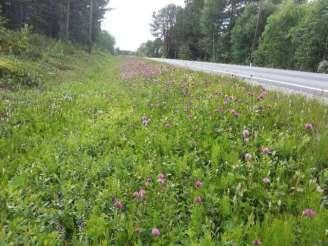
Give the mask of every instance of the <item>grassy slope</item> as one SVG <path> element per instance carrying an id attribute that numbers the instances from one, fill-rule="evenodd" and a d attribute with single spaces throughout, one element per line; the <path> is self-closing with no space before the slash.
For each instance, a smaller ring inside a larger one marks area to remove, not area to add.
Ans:
<path id="1" fill-rule="evenodd" d="M 328 211 L 323 207 L 325 195 L 317 188 L 327 186 L 328 108 L 316 102 L 306 102 L 303 98 L 283 96 L 277 93 L 270 93 L 262 102 L 255 99 L 261 90 L 234 80 L 180 70 L 171 70 L 154 78 L 122 80 L 119 74 L 120 59 L 98 55 L 91 58 L 92 62 L 76 59 L 76 69 L 62 74 L 61 83 L 53 79 L 41 90 L 20 90 L 15 92 L 1 91 L 0 111 L 3 116 L 0 122 L 0 204 L 1 208 L 0 243 L 60 244 L 64 241 L 72 243 L 134 244 L 192 244 L 213 245 L 218 241 L 223 245 L 251 245 L 254 239 L 260 239 L 264 245 L 323 245 L 327 243 Z M 142 201 L 134 199 L 132 194 L 142 188 L 146 190 L 146 197 Z M 305 207 L 316 210 L 316 216 L 312 219 L 301 216 Z M 247 128 L 251 133 L 249 144 L 243 141 L 242 131 Z M 157 176 L 162 172 L 167 176 L 164 186 L 157 183 Z M 158 227 L 162 234 L 156 238 L 151 236 L 152 227 Z M 269 155 L 263 155 L 260 150 L 265 145 L 274 151 Z M 151 119 L 149 126 L 144 126 L 140 121 L 144 115 Z M 308 122 L 314 123 L 314 130 L 305 130 L 303 125 Z M 115 199 L 122 201 L 124 209 L 117 209 L 114 205 Z M 194 185 L 196 180 L 201 180 L 204 186 L 197 190 Z M 251 153 L 253 159 L 248 162 L 244 160 L 245 153 Z M 201 195 L 203 203 L 195 205 L 194 198 Z M 266 186 L 261 180 L 269 176 L 271 183 Z M 232 108 L 241 114 L 235 118 L 230 112 Z M 149 186 L 144 185 L 149 176 L 152 182 Z M 224 100 L 226 95 L 236 98 Z"/>

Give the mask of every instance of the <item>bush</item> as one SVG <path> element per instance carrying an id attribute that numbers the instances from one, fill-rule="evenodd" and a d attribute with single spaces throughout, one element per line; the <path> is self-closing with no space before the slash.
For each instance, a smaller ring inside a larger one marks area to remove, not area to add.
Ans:
<path id="1" fill-rule="evenodd" d="M 328 61 L 326 60 L 322 60 L 324 61 L 321 61 L 318 67 L 318 72 L 321 73 L 328 73 Z"/>
<path id="2" fill-rule="evenodd" d="M 30 32 L 28 26 L 24 26 L 21 30 L 16 32 L 8 30 L 2 28 L 1 34 L 0 37 L 0 53 L 18 55 L 16 56 L 21 56 L 27 52 L 30 46 L 29 41 L 29 34 Z"/>
<path id="3" fill-rule="evenodd" d="M 41 86 L 41 76 L 36 73 L 30 71 L 32 70 L 25 66 L 27 65 L 20 64 L 16 62 L 9 59 L 4 58 L 0 58 L 0 84 L 11 87 L 21 86 L 32 87 L 37 87 Z"/>
<path id="4" fill-rule="evenodd" d="M 179 59 L 188 60 L 191 58 L 191 54 L 192 55 L 190 50 L 188 46 L 187 45 L 183 45 L 180 49 L 178 55 L 178 57 Z"/>
<path id="5" fill-rule="evenodd" d="M 109 52 L 112 54 L 114 54 L 115 39 L 111 34 L 106 31 L 101 31 L 98 35 L 96 41 L 96 46 L 99 48 Z"/>

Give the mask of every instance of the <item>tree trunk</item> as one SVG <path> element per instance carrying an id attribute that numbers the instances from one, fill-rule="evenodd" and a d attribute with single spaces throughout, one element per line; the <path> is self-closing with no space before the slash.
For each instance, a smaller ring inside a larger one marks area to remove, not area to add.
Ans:
<path id="1" fill-rule="evenodd" d="M 93 0 L 90 0 L 90 6 L 89 21 L 89 37 L 88 44 L 89 52 L 91 55 L 92 47 L 92 39 L 93 23 Z"/>
<path id="2" fill-rule="evenodd" d="M 215 34 L 213 30 L 212 37 L 212 61 L 215 62 L 216 62 L 216 58 L 215 43 Z"/>
<path id="3" fill-rule="evenodd" d="M 259 29 L 261 19 L 262 11 L 262 0 L 258 0 L 258 12 L 257 19 L 256 28 L 252 44 L 251 49 L 250 60 L 250 64 L 252 64 L 254 59 L 254 53 L 256 48 L 257 40 Z"/>
<path id="4" fill-rule="evenodd" d="M 24 8 L 23 3 L 20 3 L 19 6 L 20 11 L 19 14 L 19 21 L 18 26 L 21 27 L 24 21 Z"/>
<path id="5" fill-rule="evenodd" d="M 70 12 L 71 4 L 71 0 L 67 0 L 66 3 L 66 13 L 65 28 L 65 40 L 69 40 L 70 36 L 69 34 L 71 33 L 69 33 L 70 23 Z"/>
<path id="6" fill-rule="evenodd" d="M 324 59 L 327 60 L 328 60 L 328 37 L 327 35 L 325 46 Z"/>

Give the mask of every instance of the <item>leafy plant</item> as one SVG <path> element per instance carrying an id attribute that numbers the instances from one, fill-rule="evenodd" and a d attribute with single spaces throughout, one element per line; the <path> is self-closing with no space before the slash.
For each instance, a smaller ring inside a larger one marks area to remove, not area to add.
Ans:
<path id="1" fill-rule="evenodd" d="M 321 61 L 318 67 L 318 72 L 323 73 L 328 73 L 328 61 L 324 60 L 322 61 Z"/>
<path id="2" fill-rule="evenodd" d="M 29 71 L 30 69 L 23 66 L 23 65 L 13 61 L 5 58 L 1 58 L 0 61 L 0 81 L 2 81 L 2 84 L 6 86 L 18 86 L 37 87 L 41 85 L 42 84 L 41 79 L 39 75 Z"/>
<path id="3" fill-rule="evenodd" d="M 12 76 L 21 70 L 41 72 L 43 80 L 42 90 L 33 90 L 22 87 L 9 93 L 0 89 L 0 244 L 11 245 L 32 244 L 51 245 L 55 244 L 124 245 L 132 244 L 149 245 L 323 245 L 328 244 L 327 175 L 327 133 L 328 109 L 326 104 L 299 96 L 268 92 L 258 100 L 263 89 L 251 86 L 232 78 L 216 76 L 168 67 L 140 59 L 116 57 L 97 51 L 89 56 L 77 46 L 54 41 L 44 45 L 41 39 L 42 57 L 35 60 L 21 56 L 0 58 L 2 73 Z M 54 64 L 61 64 L 71 69 L 61 69 Z"/>

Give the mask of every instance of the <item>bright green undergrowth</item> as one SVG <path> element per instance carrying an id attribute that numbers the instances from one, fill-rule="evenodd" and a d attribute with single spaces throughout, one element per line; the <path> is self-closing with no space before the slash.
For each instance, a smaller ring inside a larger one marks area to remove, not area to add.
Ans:
<path id="1" fill-rule="evenodd" d="M 233 79 L 174 69 L 152 78 L 141 78 L 122 80 L 119 74 L 119 66 L 125 59 L 96 54 L 87 59 L 75 59 L 75 67 L 72 71 L 60 73 L 60 83 L 53 78 L 46 80 L 46 87 L 0 92 L 0 244 L 61 245 L 65 244 L 86 245 L 252 245 L 254 240 L 260 240 L 263 245 L 328 245 L 328 213 L 327 209 L 328 161 L 328 109 L 326 105 L 297 96 L 288 96 L 271 92 L 262 100 L 256 100 L 261 88 L 252 87 Z M 146 192 L 143 199 L 134 198 L 133 193 L 143 188 Z M 302 215 L 306 208 L 312 208 L 316 214 L 312 218 Z M 249 141 L 245 143 L 242 133 L 246 128 L 250 131 Z M 159 173 L 165 174 L 164 184 L 157 183 Z M 152 228 L 160 229 L 160 236 L 152 237 Z M 268 154 L 262 154 L 261 147 L 269 147 L 272 151 Z M 150 119 L 150 124 L 141 124 L 143 115 Z M 314 129 L 304 129 L 305 123 L 312 123 Z M 237 118 L 230 113 L 231 108 L 240 113 Z M 194 184 L 199 179 L 204 186 L 196 188 Z M 247 152 L 253 158 L 247 162 L 244 157 Z M 122 202 L 123 208 L 115 206 L 117 201 Z M 200 197 L 202 202 L 195 203 L 195 197 Z M 265 177 L 269 179 L 269 183 L 262 183 Z"/>
<path id="2" fill-rule="evenodd" d="M 51 81 L 57 83 L 61 80 L 62 75 L 67 75 L 69 71 L 75 70 L 75 74 L 79 68 L 76 61 L 82 63 L 93 58 L 88 56 L 81 46 L 72 43 L 68 43 L 52 39 L 32 32 L 27 26 L 18 31 L 14 31 L 2 28 L 0 24 L 0 88 L 5 88 L 11 90 L 35 88 L 41 88 L 48 85 Z"/>

